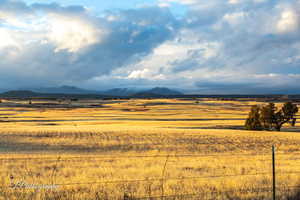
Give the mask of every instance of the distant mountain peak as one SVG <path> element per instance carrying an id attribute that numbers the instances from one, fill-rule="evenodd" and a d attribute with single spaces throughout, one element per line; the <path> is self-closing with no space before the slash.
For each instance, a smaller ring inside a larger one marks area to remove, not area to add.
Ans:
<path id="1" fill-rule="evenodd" d="M 99 94 L 99 92 L 97 91 L 88 90 L 84 89 L 74 86 L 62 85 L 64 86 L 56 87 L 48 87 L 33 89 L 31 89 L 32 91 L 40 93 L 58 94 Z"/>
<path id="2" fill-rule="evenodd" d="M 29 92 L 45 94 L 68 94 L 68 95 L 72 94 L 77 95 L 75 94 L 92 95 L 98 95 L 117 96 L 134 96 L 138 95 L 151 96 L 165 96 L 178 95 L 182 95 L 182 93 L 172 89 L 164 87 L 155 87 L 151 89 L 147 89 L 125 88 L 115 88 L 107 90 L 89 90 L 77 87 L 76 86 L 62 85 L 63 86 L 55 87 L 47 87 L 31 89 L 26 89 L 18 90 L 18 93 L 22 93 L 26 94 L 26 92 L 29 96 Z"/>
<path id="3" fill-rule="evenodd" d="M 2 95 L 8 97 L 28 97 L 35 96 L 38 94 L 34 92 L 29 90 L 10 90 L 12 91 L 8 91 L 1 94 Z"/>
<path id="4" fill-rule="evenodd" d="M 82 89 L 74 86 L 65 85 L 63 85 L 58 88 L 69 89 Z"/>
<path id="5" fill-rule="evenodd" d="M 147 90 L 134 94 L 137 96 L 167 96 L 178 95 L 182 95 L 182 93 L 178 91 L 174 90 L 164 87 L 156 87 L 149 90 Z"/>
<path id="6" fill-rule="evenodd" d="M 148 91 L 149 92 L 157 94 L 168 95 L 181 95 L 182 93 L 178 91 L 168 88 L 164 87 L 156 87 Z"/>

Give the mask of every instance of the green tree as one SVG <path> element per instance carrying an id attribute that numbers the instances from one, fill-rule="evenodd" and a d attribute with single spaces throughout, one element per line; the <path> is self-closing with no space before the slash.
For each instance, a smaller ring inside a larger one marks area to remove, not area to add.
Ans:
<path id="1" fill-rule="evenodd" d="M 298 106 L 290 102 L 288 102 L 284 104 L 280 111 L 275 114 L 275 118 L 276 118 L 274 125 L 274 128 L 278 131 L 280 131 L 282 127 L 285 123 L 289 123 L 293 126 L 295 126 L 296 122 L 296 120 L 295 116 L 298 111 Z"/>
<path id="2" fill-rule="evenodd" d="M 287 123 L 289 123 L 293 126 L 295 126 L 296 122 L 296 120 L 295 116 L 298 111 L 298 106 L 290 102 L 286 102 L 280 110 L 276 108 L 274 103 L 270 103 L 267 105 L 261 107 L 257 106 L 252 106 L 248 119 L 246 120 L 245 127 L 248 130 L 275 130 L 280 131 L 283 125 Z"/>
<path id="3" fill-rule="evenodd" d="M 260 110 L 260 114 L 259 119 L 263 127 L 263 129 L 267 130 L 271 130 L 276 120 L 275 111 L 276 113 L 277 108 L 276 108 L 274 103 L 268 103 L 270 104 L 261 107 Z"/>
<path id="4" fill-rule="evenodd" d="M 245 128 L 248 130 L 262 130 L 262 125 L 260 121 L 260 110 L 259 106 L 255 105 L 253 106 L 252 106 L 251 110 L 245 124 Z"/>

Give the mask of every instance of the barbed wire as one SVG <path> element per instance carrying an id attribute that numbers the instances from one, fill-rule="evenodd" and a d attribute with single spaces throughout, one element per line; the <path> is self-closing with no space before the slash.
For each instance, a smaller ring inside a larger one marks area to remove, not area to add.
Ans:
<path id="1" fill-rule="evenodd" d="M 191 158 L 226 157 L 230 157 L 249 156 L 253 157 L 258 156 L 265 158 L 265 156 L 271 157 L 271 154 L 240 153 L 235 154 L 174 154 L 162 155 L 164 154 L 152 155 L 117 155 L 113 156 L 101 155 L 91 155 L 73 156 L 67 157 L 59 155 L 56 157 L 43 157 L 9 158 L 0 158 L 0 162 L 15 161 L 43 161 L 50 162 L 54 161 L 58 162 L 65 161 L 70 161 L 86 159 L 97 160 L 107 160 L 129 158 L 164 158 L 168 157 L 175 158 L 186 158 L 191 157 Z M 177 180 L 180 181 L 189 180 L 212 179 L 240 178 L 248 176 L 272 176 L 272 172 L 258 172 L 256 173 L 247 173 L 222 175 L 204 176 L 178 177 L 154 177 L 141 179 L 127 180 L 117 180 L 103 181 L 81 182 L 61 183 L 53 184 L 56 186 L 61 186 L 63 187 L 81 185 L 94 185 L 117 184 L 122 184 L 148 182 Z M 225 191 L 216 191 L 210 192 L 189 194 L 157 196 L 151 197 L 147 196 L 141 197 L 133 197 L 132 199 L 136 200 L 151 199 L 159 199 L 172 198 L 193 196 L 197 196 L 211 194 L 219 194 L 229 192 L 268 192 L 273 190 L 269 187 L 261 188 L 256 188 L 237 190 Z M 291 174 L 300 174 L 300 171 L 284 171 L 278 170 L 276 175 L 281 176 Z M 275 155 L 279 155 L 300 156 L 300 153 L 288 153 L 280 152 Z M 299 189 L 300 186 L 282 186 L 283 188 L 292 189 Z M 7 187 L 5 188 L 10 188 L 13 186 L 0 186 L 0 188 Z M 261 159 L 264 161 L 271 161 L 271 159 Z M 289 160 L 287 159 L 277 159 L 278 161 L 283 160 Z M 290 160 L 296 160 L 294 158 Z M 277 188 L 280 190 L 281 188 Z"/>
<path id="2" fill-rule="evenodd" d="M 150 200 L 157 199 L 163 199 L 174 198 L 181 197 L 179 198 L 191 197 L 202 196 L 200 197 L 211 195 L 217 195 L 240 192 L 241 193 L 255 193 L 272 192 L 272 188 L 270 187 L 255 187 L 257 188 L 237 189 L 236 189 L 220 191 L 214 190 L 216 191 L 206 191 L 196 192 L 188 194 L 180 194 L 166 195 L 162 195 L 152 196 L 148 194 L 149 195 L 141 195 L 138 197 L 124 193 L 124 200 L 141 200 L 152 199 Z M 276 190 L 281 191 L 299 190 L 300 186 L 296 185 L 294 186 L 288 186 L 276 187 Z M 56 186 L 61 186 L 58 184 L 56 184 Z M 18 187 L 12 187 L 15 189 Z M 92 184 L 94 183 L 90 183 L 88 184 Z"/>
<path id="3" fill-rule="evenodd" d="M 148 182 L 151 181 L 174 180 L 188 180 L 195 179 L 193 180 L 206 179 L 211 179 L 228 178 L 248 176 L 255 176 L 266 175 L 270 175 L 270 173 L 266 172 L 260 172 L 262 173 L 244 174 L 233 174 L 229 175 L 209 176 L 203 176 L 183 177 L 155 177 L 142 179 L 128 180 L 124 180 L 104 181 L 99 181 L 89 182 L 65 183 L 58 183 L 53 185 L 60 186 L 81 185 L 89 185 L 108 184 L 128 183 Z M 11 187 L 9 186 L 3 186 L 6 187 Z"/>
<path id="4" fill-rule="evenodd" d="M 101 159 L 105 160 L 110 159 L 134 158 L 163 158 L 170 157 L 177 158 L 182 157 L 180 158 L 187 157 L 201 158 L 208 157 L 227 157 L 248 156 L 260 156 L 264 157 L 264 156 L 268 157 L 272 155 L 268 154 L 253 154 L 249 153 L 241 154 L 243 153 L 239 154 L 177 154 L 171 155 L 173 154 L 159 155 L 117 155 L 113 156 L 97 155 L 79 156 L 63 157 L 59 155 L 56 157 L 40 157 L 12 158 L 0 158 L 0 161 L 19 161 L 38 160 L 57 161 L 58 158 L 60 158 L 60 161 L 65 161 L 77 159 L 95 159 L 99 160 Z M 277 153 L 275 154 L 278 156 L 282 155 L 299 156 L 299 161 L 300 159 L 300 153 L 298 154 Z M 281 160 L 288 160 L 290 159 L 278 159 Z M 292 159 L 290 160 L 295 160 L 296 159 Z"/>
<path id="5" fill-rule="evenodd" d="M 150 200 L 157 199 L 163 199 L 174 198 L 181 197 L 179 198 L 189 197 L 204 196 L 216 194 L 232 193 L 236 192 L 247 193 L 251 192 L 252 193 L 272 192 L 272 188 L 270 187 L 261 187 L 257 188 L 253 188 L 245 189 L 234 190 L 216 191 L 201 192 L 197 192 L 189 194 L 170 195 L 159 196 L 155 196 L 145 195 L 138 197 L 130 197 L 129 195 L 129 199 L 134 200 L 141 200 L 152 199 Z M 294 189 L 292 190 L 299 189 L 300 187 L 300 186 L 287 186 L 283 188 L 275 188 L 280 191 L 288 191 L 285 189 Z"/>
<path id="6" fill-rule="evenodd" d="M 143 182 L 152 181 L 171 180 L 189 180 L 193 179 L 197 180 L 202 179 L 211 179 L 230 178 L 237 177 L 254 176 L 258 176 L 265 175 L 269 176 L 273 175 L 269 172 L 259 172 L 261 173 L 245 174 L 235 174 L 223 175 L 215 176 L 217 175 L 211 176 L 201 176 L 181 177 L 159 177 L 144 178 L 146 179 L 123 180 L 103 181 L 86 182 L 68 183 L 58 183 L 54 185 L 60 186 L 79 185 L 83 185 L 102 184 L 113 184 L 124 183 Z M 300 172 L 296 171 L 298 172 L 280 172 L 276 175 L 296 174 L 300 174 Z M 8 186 L 3 186 L 6 187 L 10 187 Z"/>
<path id="7" fill-rule="evenodd" d="M 154 177 L 142 179 L 126 180 L 102 181 L 87 182 L 67 183 L 60 183 L 54 184 L 58 186 L 78 185 L 82 185 L 101 184 L 108 184 L 123 183 L 142 182 L 152 181 L 171 180 L 177 180 L 202 179 L 213 179 L 238 177 L 253 176 L 267 175 L 269 176 L 273 175 L 269 172 L 258 172 L 260 173 L 244 174 L 245 173 L 239 174 L 220 175 L 216 176 L 217 175 L 211 176 L 201 176 L 181 177 L 158 177 L 160 178 Z M 297 171 L 293 172 L 280 172 L 276 175 L 295 174 L 300 174 L 300 171 Z M 10 186 L 6 186 L 4 187 L 8 187 Z"/>
<path id="8" fill-rule="evenodd" d="M 216 191 L 200 192 L 188 194 L 171 195 L 157 196 L 147 196 L 145 195 L 141 197 L 129 197 L 130 200 L 130 198 L 133 200 L 154 199 L 158 199 L 173 198 L 182 197 L 180 198 L 187 197 L 191 197 L 207 195 L 220 194 L 238 192 L 271 192 L 272 190 L 272 188 L 268 187 L 260 187 L 260 188 L 242 189 L 238 190 L 234 190 Z"/>
<path id="9" fill-rule="evenodd" d="M 100 181 L 75 183 L 61 183 L 53 184 L 53 186 L 64 186 L 87 185 L 101 185 L 110 184 L 133 183 L 150 182 L 166 180 L 178 180 L 180 181 L 193 179 L 197 180 L 202 179 L 212 179 L 231 178 L 238 177 L 253 176 L 257 176 L 266 175 L 271 176 L 270 172 L 259 172 L 261 173 L 245 174 L 239 174 L 223 175 L 217 176 L 183 177 L 156 177 L 143 179 L 127 180 Z M 180 198 L 198 196 L 202 195 L 231 193 L 236 192 L 244 192 L 242 193 L 251 192 L 259 192 L 257 193 L 266 192 L 271 192 L 273 188 L 269 187 L 260 187 L 258 188 L 254 188 L 235 190 L 216 191 L 200 192 L 195 193 L 191 194 L 167 195 L 161 196 L 151 196 L 145 195 L 138 197 L 127 197 L 131 200 L 156 199 L 164 199 L 182 197 Z M 284 185 L 275 189 L 279 190 L 288 191 L 287 189 L 298 190 L 300 187 L 299 185 L 292 186 Z M 278 175 L 293 174 L 300 174 L 300 171 L 292 171 L 288 172 L 279 172 Z M 0 186 L 0 188 L 12 188 L 16 189 L 16 186 Z"/>

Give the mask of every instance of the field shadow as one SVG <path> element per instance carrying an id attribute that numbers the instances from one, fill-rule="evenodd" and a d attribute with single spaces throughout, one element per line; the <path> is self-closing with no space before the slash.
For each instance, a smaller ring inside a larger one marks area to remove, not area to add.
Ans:
<path id="1" fill-rule="evenodd" d="M 246 131 L 245 127 L 241 125 L 215 125 L 217 126 L 212 126 L 204 127 L 206 126 L 196 127 L 178 127 L 175 129 L 206 129 L 210 130 L 214 129 L 231 130 L 235 130 Z M 298 131 L 300 134 L 300 127 L 286 127 L 282 128 L 281 132 L 293 132 L 297 133 Z"/>
<path id="2" fill-rule="evenodd" d="M 295 192 L 297 193 L 291 196 L 287 197 L 287 200 L 299 200 L 300 198 L 300 191 L 297 191 L 299 192 Z"/>
<path id="3" fill-rule="evenodd" d="M 237 121 L 246 120 L 243 118 L 115 118 L 113 120 L 123 121 L 121 120 L 130 121 L 229 121 Z"/>
<path id="4" fill-rule="evenodd" d="M 286 199 L 287 200 L 300 200 L 300 186 L 299 184 L 293 187 L 290 187 L 289 190 L 292 191 L 292 194 L 289 194 Z"/>
<path id="5" fill-rule="evenodd" d="M 192 127 L 178 127 L 175 129 L 221 129 L 236 130 L 245 130 L 244 127 L 245 126 L 228 126 L 218 125 L 216 126 L 212 126 L 204 127 L 206 126 Z"/>
<path id="6" fill-rule="evenodd" d="M 30 142 L 25 142 L 14 140 L 15 141 L 9 140 L 4 141 L 0 141 L 0 153 L 43 153 L 41 152 L 50 153 L 48 152 L 55 153 L 61 152 L 68 153 L 96 153 L 119 152 L 119 151 L 126 152 L 135 151 L 138 152 L 144 152 L 154 150 L 154 147 L 150 144 L 111 144 L 103 146 L 93 146 L 73 144 L 45 144 Z"/>

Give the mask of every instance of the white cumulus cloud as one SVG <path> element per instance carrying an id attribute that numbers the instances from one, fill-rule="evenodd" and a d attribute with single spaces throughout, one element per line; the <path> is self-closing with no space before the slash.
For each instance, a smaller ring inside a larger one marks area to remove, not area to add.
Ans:
<path id="1" fill-rule="evenodd" d="M 66 16 L 55 14 L 50 14 L 48 18 L 49 18 L 49 31 L 47 35 L 50 41 L 51 41 L 57 46 L 55 50 L 57 52 L 61 50 L 67 50 L 70 52 L 75 52 L 81 49 L 100 42 L 104 39 L 106 32 L 107 31 L 95 26 L 89 22 L 79 18 L 75 18 L 72 16 Z"/>

